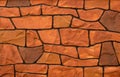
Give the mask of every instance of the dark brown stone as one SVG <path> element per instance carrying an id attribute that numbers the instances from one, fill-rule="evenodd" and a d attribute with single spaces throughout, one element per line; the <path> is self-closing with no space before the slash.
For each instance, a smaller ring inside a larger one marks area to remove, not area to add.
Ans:
<path id="1" fill-rule="evenodd" d="M 103 15 L 100 21 L 108 30 L 120 32 L 120 26 L 119 21 L 120 23 L 120 13 L 112 11 L 106 11 Z"/>
<path id="2" fill-rule="evenodd" d="M 117 58 L 116 56 L 111 42 L 106 42 L 102 44 L 102 50 L 100 60 L 100 65 L 118 65 Z"/>
<path id="3" fill-rule="evenodd" d="M 28 0 L 8 0 L 7 6 L 29 6 L 30 5 L 30 1 Z"/>
<path id="4" fill-rule="evenodd" d="M 34 63 L 42 54 L 43 50 L 42 46 L 38 47 L 30 48 L 19 47 L 19 50 L 23 59 L 24 59 L 25 63 Z"/>

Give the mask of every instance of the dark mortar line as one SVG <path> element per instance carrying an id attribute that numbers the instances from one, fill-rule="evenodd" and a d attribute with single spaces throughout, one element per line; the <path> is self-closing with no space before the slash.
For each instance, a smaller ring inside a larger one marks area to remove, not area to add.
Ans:
<path id="1" fill-rule="evenodd" d="M 93 10 L 97 9 L 107 11 L 109 9 L 106 9 L 98 7 L 93 7 L 95 8 L 86 8 L 81 10 L 87 10 L 85 11 L 89 10 Z"/>
<path id="2" fill-rule="evenodd" d="M 73 15 L 70 21 L 69 27 L 72 27 L 73 17 Z"/>
<path id="3" fill-rule="evenodd" d="M 60 64 L 63 65 L 62 61 L 61 54 L 59 54 Z"/>
<path id="4" fill-rule="evenodd" d="M 79 17 L 74 17 L 80 19 L 80 16 L 78 12 L 78 9 L 75 9 L 78 16 Z"/>
<path id="5" fill-rule="evenodd" d="M 57 2 L 56 6 L 58 7 L 59 3 L 59 0 L 57 0 Z"/>
<path id="6" fill-rule="evenodd" d="M 60 29 L 56 30 L 58 31 L 60 41 L 60 45 L 62 45 L 62 39 Z"/>
<path id="7" fill-rule="evenodd" d="M 40 5 L 40 15 L 43 15 L 42 9 L 42 5 Z"/>
<path id="8" fill-rule="evenodd" d="M 108 10 L 112 9 L 111 8 L 110 5 L 111 7 L 111 0 L 109 0 L 108 3 Z"/>
<path id="9" fill-rule="evenodd" d="M 10 17 L 9 19 L 12 24 L 12 25 L 16 31 L 16 27 L 14 23 Z"/>
<path id="10" fill-rule="evenodd" d="M 8 1 L 9 0 L 6 0 L 6 2 L 5 6 L 2 6 L 3 7 L 7 7 Z M 1 6 L 0 6 L 0 7 L 1 7 Z"/>
<path id="11" fill-rule="evenodd" d="M 82 68 L 83 72 L 83 77 L 85 77 L 85 67 Z"/>
<path id="12" fill-rule="evenodd" d="M 16 77 L 16 72 L 15 65 L 13 65 L 14 69 L 14 77 Z"/>
<path id="13" fill-rule="evenodd" d="M 76 51 L 78 59 L 81 59 L 79 53 L 78 48 L 80 47 L 76 47 Z"/>
<path id="14" fill-rule="evenodd" d="M 25 47 L 27 47 L 27 30 L 25 30 Z"/>
<path id="15" fill-rule="evenodd" d="M 103 66 L 102 69 L 102 77 L 104 77 L 104 72 L 105 74 L 104 68 Z"/>
<path id="16" fill-rule="evenodd" d="M 22 15 L 20 7 L 18 7 L 19 11 L 19 14 L 21 18 L 22 16 Z"/>
<path id="17" fill-rule="evenodd" d="M 88 36 L 89 46 L 91 46 L 91 41 L 90 34 L 90 30 L 88 30 Z"/>
<path id="18" fill-rule="evenodd" d="M 45 75 L 47 74 L 41 73 L 35 73 L 29 72 L 25 72 L 15 71 L 18 73 L 22 73 L 33 74 L 41 75 Z"/>
<path id="19" fill-rule="evenodd" d="M 53 29 L 54 27 L 54 16 L 52 16 L 52 24 L 51 25 Z"/>
<path id="20" fill-rule="evenodd" d="M 87 1 L 83 0 L 83 9 L 85 9 L 86 2 L 85 4 L 85 2 Z"/>
<path id="21" fill-rule="evenodd" d="M 101 23 L 103 22 L 97 21 L 106 29 L 104 30 L 109 31 L 106 26 Z"/>
<path id="22" fill-rule="evenodd" d="M 36 32 L 40 41 L 41 41 L 43 46 L 44 43 L 41 38 L 39 32 L 38 34 L 38 29 Z"/>
<path id="23" fill-rule="evenodd" d="M 49 65 L 47 65 L 47 71 L 46 76 L 48 77 L 49 73 Z"/>
<path id="24" fill-rule="evenodd" d="M 29 1 L 29 6 L 31 6 L 31 0 L 27 0 Z"/>

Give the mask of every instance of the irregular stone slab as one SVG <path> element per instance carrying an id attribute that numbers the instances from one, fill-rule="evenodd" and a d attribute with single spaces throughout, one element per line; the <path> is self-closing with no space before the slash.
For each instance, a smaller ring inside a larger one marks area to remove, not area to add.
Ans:
<path id="1" fill-rule="evenodd" d="M 7 1 L 8 0 L 0 0 L 0 6 L 5 6 Z"/>
<path id="2" fill-rule="evenodd" d="M 99 44 L 89 47 L 83 47 L 85 48 L 80 47 L 78 48 L 78 52 L 81 59 L 95 58 L 99 58 L 101 46 L 101 44 Z"/>
<path id="3" fill-rule="evenodd" d="M 70 14 L 68 15 L 74 15 L 72 16 L 78 17 L 76 10 L 63 8 L 60 8 L 52 6 L 48 6 L 42 5 L 42 11 L 43 15 L 63 15 L 68 14 L 66 15 Z"/>
<path id="4" fill-rule="evenodd" d="M 63 76 L 68 77 L 76 77 L 74 76 L 79 77 L 83 77 L 83 69 L 82 68 L 78 68 L 68 67 L 57 65 L 51 65 L 49 68 L 48 73 L 48 77 L 65 77 Z"/>
<path id="5" fill-rule="evenodd" d="M 103 65 L 118 65 L 117 58 L 116 56 L 111 42 L 106 42 L 102 44 L 102 49 L 100 59 L 100 63 L 98 64 Z"/>
<path id="6" fill-rule="evenodd" d="M 0 7 L 0 16 L 7 17 L 15 17 L 20 16 L 19 9 L 17 8 L 12 7 L 14 8 L 12 8 Z M 13 12 L 13 10 L 14 10 L 14 11 Z"/>
<path id="7" fill-rule="evenodd" d="M 23 47 L 19 47 L 19 52 L 20 50 L 21 55 L 26 63 L 33 63 L 42 55 L 43 51 L 43 49 L 41 45 L 40 47 L 28 48 Z"/>
<path id="8" fill-rule="evenodd" d="M 84 60 L 76 59 L 66 56 L 62 56 L 62 64 L 66 66 L 96 66 L 98 62 L 98 59 L 94 59 Z"/>
<path id="9" fill-rule="evenodd" d="M 104 71 L 105 69 L 104 73 L 104 77 L 119 77 L 120 75 L 120 67 L 105 67 Z"/>
<path id="10" fill-rule="evenodd" d="M 7 5 L 8 6 L 30 6 L 30 4 L 29 0 L 8 0 Z"/>
<path id="11" fill-rule="evenodd" d="M 103 12 L 103 10 L 97 9 L 93 9 L 91 10 L 78 10 L 78 12 L 80 16 L 81 19 L 88 21 L 95 21 L 99 19 Z"/>
<path id="12" fill-rule="evenodd" d="M 120 6 L 120 1 L 118 0 L 111 0 L 110 3 L 110 9 L 113 10 L 120 11 L 119 4 Z"/>
<path id="13" fill-rule="evenodd" d="M 48 29 L 52 27 L 52 17 L 50 16 L 23 16 L 25 17 L 16 18 L 12 18 L 13 21 L 16 27 L 20 29 Z M 29 21 L 28 22 L 28 20 L 29 20 Z M 21 24 L 21 22 L 22 22 L 22 23 Z"/>
<path id="14" fill-rule="evenodd" d="M 37 62 L 38 63 L 53 64 L 61 64 L 60 59 L 58 54 L 48 53 L 43 53 L 43 54 Z"/>
<path id="15" fill-rule="evenodd" d="M 0 77 L 14 77 L 14 69 L 13 65 L 9 65 L 5 66 L 0 66 Z"/>
<path id="16" fill-rule="evenodd" d="M 38 31 L 41 39 L 44 43 L 48 43 L 55 44 L 60 44 L 60 39 L 59 34 L 57 29 L 52 29 L 50 30 L 44 30 Z"/>
<path id="17" fill-rule="evenodd" d="M 83 21 L 79 19 L 75 18 L 73 18 L 72 23 L 72 25 L 71 26 L 76 28 L 87 29 L 96 29 L 99 30 L 97 29 L 101 30 L 105 30 L 105 28 L 98 22 L 89 22 Z"/>
<path id="18" fill-rule="evenodd" d="M 77 51 L 75 47 L 68 46 L 56 45 L 49 45 L 45 44 L 44 47 L 45 52 L 49 52 L 53 53 L 51 52 L 60 54 L 65 55 L 67 55 L 75 58 L 79 58 L 78 57 Z"/>
<path id="19" fill-rule="evenodd" d="M 0 44 L 0 65 L 14 64 L 19 63 L 23 63 L 23 62 L 19 54 L 18 50 L 16 46 L 4 44 Z"/>
<path id="20" fill-rule="evenodd" d="M 83 0 L 71 0 L 73 1 L 69 0 L 59 0 L 58 6 L 65 7 L 78 8 L 83 8 Z"/>
<path id="21" fill-rule="evenodd" d="M 25 31 L 23 30 L 9 30 L 3 31 L 4 30 L 0 31 L 0 43 L 6 43 L 13 44 L 21 46 L 25 46 Z"/>
<path id="22" fill-rule="evenodd" d="M 88 67 L 84 69 L 85 72 L 84 77 L 104 77 L 102 75 L 103 71 L 101 67 Z"/>
<path id="23" fill-rule="evenodd" d="M 66 45 L 70 45 L 81 46 L 88 46 L 89 43 L 88 38 L 88 31 L 87 30 L 83 30 L 77 29 L 68 28 L 66 29 L 60 29 L 60 33 L 62 42 L 62 44 Z"/>
<path id="24" fill-rule="evenodd" d="M 106 11 L 103 15 L 101 19 L 100 20 L 100 21 L 108 30 L 120 32 L 120 23 L 119 25 L 120 19 L 120 13 L 112 11 Z"/>
<path id="25" fill-rule="evenodd" d="M 39 36 L 36 31 L 32 30 L 27 30 L 27 47 L 33 47 L 42 45 L 42 43 L 40 39 L 39 40 Z"/>
<path id="26" fill-rule="evenodd" d="M 47 70 L 47 65 L 39 64 L 16 64 L 15 67 L 16 71 L 18 72 L 31 73 L 45 74 L 46 74 Z"/>
<path id="27" fill-rule="evenodd" d="M 10 20 L 11 19 L 5 18 L 0 18 L 0 29 L 14 29 L 14 27 Z"/>

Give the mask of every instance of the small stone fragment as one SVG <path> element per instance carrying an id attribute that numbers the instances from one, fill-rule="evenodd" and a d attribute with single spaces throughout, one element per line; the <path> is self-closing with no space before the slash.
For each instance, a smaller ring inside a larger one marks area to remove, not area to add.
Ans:
<path id="1" fill-rule="evenodd" d="M 115 10 L 120 12 L 120 7 L 119 9 L 120 1 L 118 0 L 111 0 L 110 3 L 110 8 L 111 10 Z"/>

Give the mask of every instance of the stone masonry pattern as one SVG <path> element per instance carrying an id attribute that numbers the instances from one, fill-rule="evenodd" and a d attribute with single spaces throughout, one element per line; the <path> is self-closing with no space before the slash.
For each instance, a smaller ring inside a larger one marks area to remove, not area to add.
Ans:
<path id="1" fill-rule="evenodd" d="M 120 77 L 120 0 L 0 0 L 0 77 Z"/>

